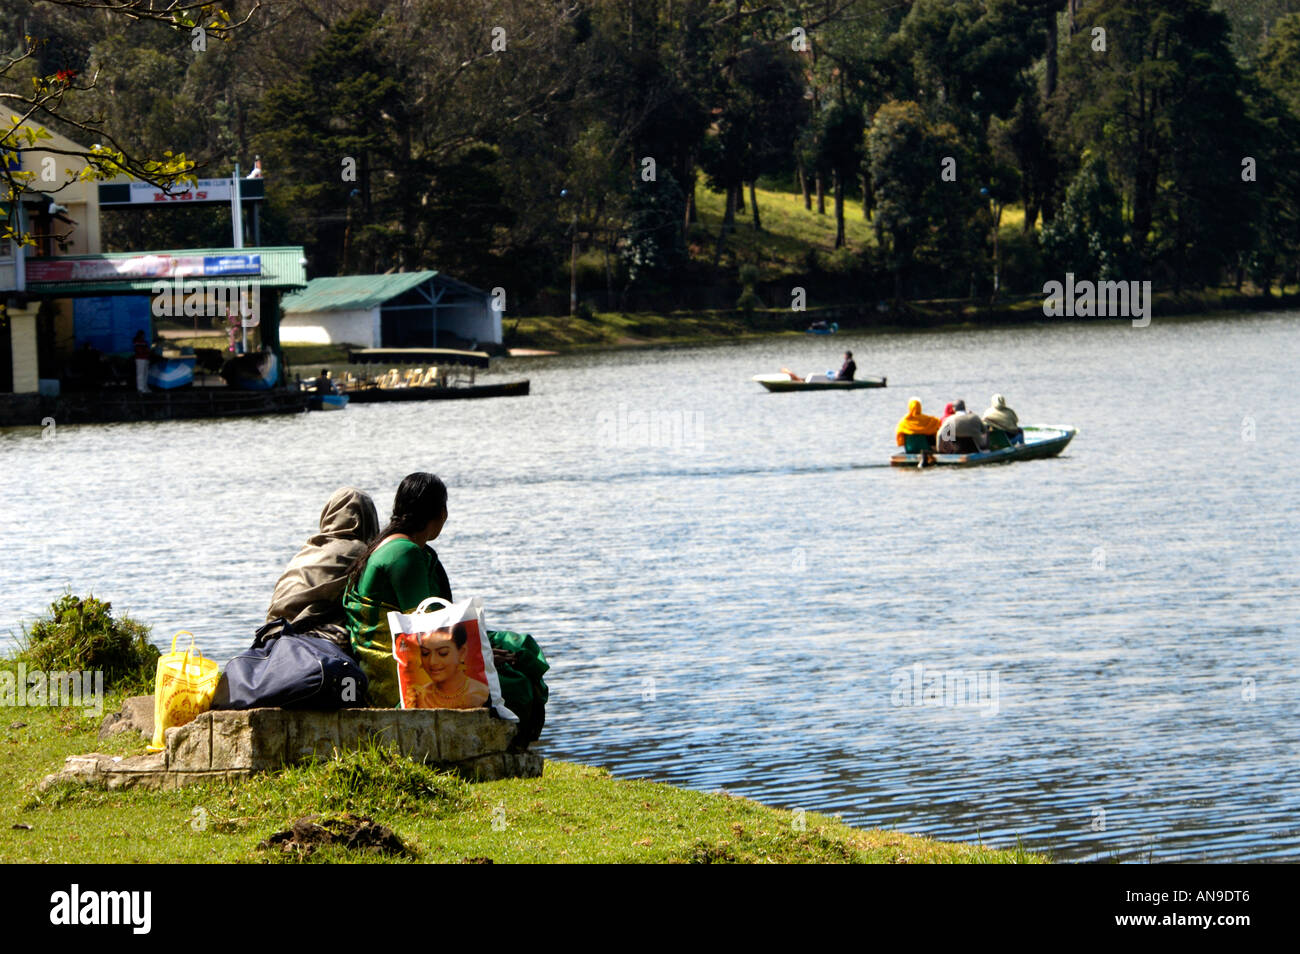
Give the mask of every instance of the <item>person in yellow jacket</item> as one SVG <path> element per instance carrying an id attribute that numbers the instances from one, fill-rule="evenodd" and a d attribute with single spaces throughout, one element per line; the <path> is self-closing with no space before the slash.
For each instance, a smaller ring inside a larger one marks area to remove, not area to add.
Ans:
<path id="1" fill-rule="evenodd" d="M 931 438 L 931 446 L 940 426 L 939 419 L 922 413 L 921 399 L 913 397 L 909 401 L 907 414 L 899 421 L 896 431 L 896 444 L 902 446 L 905 442 L 905 437 L 909 435 L 921 435 Z"/>

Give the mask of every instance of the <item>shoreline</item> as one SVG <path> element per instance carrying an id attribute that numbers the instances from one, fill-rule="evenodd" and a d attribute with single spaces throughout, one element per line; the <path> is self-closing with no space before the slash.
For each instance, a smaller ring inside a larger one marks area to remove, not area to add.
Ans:
<path id="1" fill-rule="evenodd" d="M 766 310 L 747 318 L 737 312 L 597 313 L 591 317 L 545 316 L 519 318 L 508 326 L 506 347 L 551 351 L 557 355 L 628 350 L 651 347 L 699 346 L 807 335 L 806 327 L 814 321 L 838 322 L 840 333 L 888 334 L 977 330 L 1074 322 L 1128 324 L 1129 318 L 1095 317 L 1050 317 L 1043 314 L 1041 295 L 1013 300 L 993 309 L 967 300 L 905 303 L 901 312 L 883 313 L 865 306 L 826 306 L 798 312 Z M 1212 293 L 1156 294 L 1150 320 L 1186 321 L 1300 308 L 1300 292 L 1279 296 L 1261 297 L 1220 290 Z M 513 360 L 543 356 L 511 355 Z"/>
<path id="2" fill-rule="evenodd" d="M 281 860 L 258 845 L 307 814 L 357 812 L 393 829 L 422 862 L 756 863 L 1049 863 L 1049 857 L 1019 848 L 997 849 L 888 831 L 854 828 L 822 813 L 777 809 L 743 797 L 685 789 L 658 782 L 616 778 L 601 767 L 546 760 L 543 777 L 470 783 L 428 773 L 407 758 L 409 769 L 378 771 L 366 755 L 289 768 L 241 782 L 217 782 L 170 791 L 112 790 L 67 786 L 36 793 L 38 779 L 57 770 L 67 756 L 95 751 L 126 756 L 142 750 L 144 742 L 130 732 L 99 739 L 99 718 L 74 709 L 24 707 L 0 724 L 9 756 L 0 767 L 9 824 L 0 826 L 0 861 L 7 863 L 242 863 Z M 321 851 L 312 861 L 383 861 L 391 859 L 341 850 Z M 114 712 L 125 694 L 112 691 L 104 701 L 104 712 Z"/>

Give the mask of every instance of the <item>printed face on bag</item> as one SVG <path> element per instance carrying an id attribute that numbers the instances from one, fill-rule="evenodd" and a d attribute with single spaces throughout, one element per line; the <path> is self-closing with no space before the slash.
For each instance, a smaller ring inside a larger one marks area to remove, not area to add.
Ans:
<path id="1" fill-rule="evenodd" d="M 465 648 L 457 646 L 450 630 L 439 630 L 419 637 L 422 666 L 430 677 L 431 681 L 437 684 L 448 684 L 454 675 L 460 672 L 465 660 Z"/>
<path id="2" fill-rule="evenodd" d="M 408 708 L 477 708 L 487 703 L 490 695 L 481 660 L 477 624 L 466 620 L 451 627 L 421 633 L 403 634 L 397 639 L 396 653 L 404 705 Z"/>

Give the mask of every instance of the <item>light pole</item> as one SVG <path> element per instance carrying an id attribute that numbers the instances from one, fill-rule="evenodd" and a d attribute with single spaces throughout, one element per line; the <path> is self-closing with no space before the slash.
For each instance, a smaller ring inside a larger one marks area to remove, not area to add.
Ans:
<path id="1" fill-rule="evenodd" d="M 575 202 L 571 226 L 570 273 L 570 318 L 576 318 L 577 312 L 576 267 L 577 240 L 578 210 Z M 570 198 L 568 189 L 561 189 L 560 194 L 561 199 Z"/>
<path id="2" fill-rule="evenodd" d="M 981 195 L 990 201 L 993 207 L 993 289 L 990 304 L 996 302 L 1000 291 L 1000 222 L 1003 206 L 1000 197 L 994 196 L 989 188 L 985 186 L 980 189 Z"/>

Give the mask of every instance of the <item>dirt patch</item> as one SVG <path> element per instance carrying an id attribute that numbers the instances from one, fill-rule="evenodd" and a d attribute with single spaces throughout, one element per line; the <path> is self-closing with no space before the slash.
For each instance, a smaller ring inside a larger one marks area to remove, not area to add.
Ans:
<path id="1" fill-rule="evenodd" d="M 416 852 L 406 846 L 392 830 L 366 817 L 349 813 L 339 816 L 305 816 L 294 821 L 291 828 L 273 834 L 257 847 L 296 855 L 302 859 L 309 858 L 316 849 L 325 846 L 338 846 L 348 850 L 362 851 L 374 854 L 386 854 L 414 857 Z"/>

